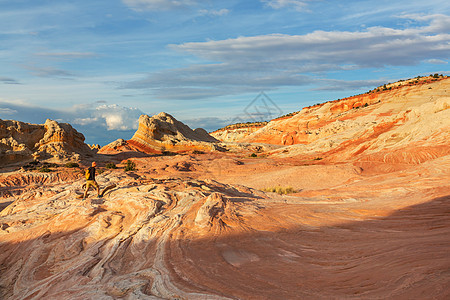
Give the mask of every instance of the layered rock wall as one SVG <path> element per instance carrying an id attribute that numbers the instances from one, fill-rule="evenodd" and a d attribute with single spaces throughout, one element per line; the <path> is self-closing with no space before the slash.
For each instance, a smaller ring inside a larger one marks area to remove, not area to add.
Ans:
<path id="1" fill-rule="evenodd" d="M 91 154 L 91 149 L 84 142 L 84 136 L 73 128 L 70 124 L 56 122 L 48 119 L 44 124 L 40 125 L 8 120 L 0 120 L 0 155 L 2 159 L 0 163 L 3 166 L 12 163 L 29 160 L 36 159 L 73 160 L 78 160 L 81 156 Z"/>
<path id="2" fill-rule="evenodd" d="M 316 155 L 336 161 L 340 161 L 356 159 L 361 160 L 380 159 L 380 152 L 392 159 L 408 163 L 414 160 L 414 149 L 433 149 L 431 157 L 449 154 L 450 110 L 450 99 L 449 95 L 450 85 L 450 78 L 413 85 L 400 86 L 395 89 L 356 96 L 307 108 L 290 118 L 272 121 L 266 126 L 240 141 L 249 142 L 269 143 L 293 147 L 279 150 L 289 156 L 304 154 Z M 410 154 L 400 154 L 402 149 Z M 396 158 L 392 158 L 392 153 L 397 153 Z"/>
<path id="3" fill-rule="evenodd" d="M 152 117 L 145 115 L 140 116 L 138 129 L 131 139 L 127 141 L 119 140 L 112 143 L 102 148 L 99 153 L 109 153 L 117 151 L 139 151 L 147 153 L 159 153 L 166 151 L 180 152 L 197 150 L 202 151 L 210 151 L 218 149 L 215 144 L 217 140 L 208 134 L 205 130 L 200 128 L 193 130 L 167 113 L 162 112 Z"/>

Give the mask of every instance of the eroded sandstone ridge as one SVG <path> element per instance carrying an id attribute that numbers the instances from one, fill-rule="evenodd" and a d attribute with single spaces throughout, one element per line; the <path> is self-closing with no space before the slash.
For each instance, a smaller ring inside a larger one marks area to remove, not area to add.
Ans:
<path id="1" fill-rule="evenodd" d="M 425 76 L 412 85 L 412 81 L 395 83 L 368 93 L 305 108 L 292 116 L 273 120 L 257 131 L 251 130 L 242 135 L 244 128 L 214 132 L 214 136 L 226 141 L 254 142 L 291 146 L 280 149 L 276 152 L 283 156 L 310 155 L 336 162 L 353 160 L 382 164 L 388 162 L 400 164 L 412 164 L 449 154 L 450 124 L 450 78 L 435 79 Z"/>
<path id="2" fill-rule="evenodd" d="M 0 165 L 4 165 L 17 162 L 38 159 L 49 159 L 60 162 L 65 160 L 78 161 L 82 155 L 88 155 L 92 153 L 90 147 L 84 143 L 85 137 L 73 128 L 70 124 L 62 123 L 47 119 L 45 123 L 40 125 L 8 120 L 0 120 L 0 148 L 1 154 Z"/>
<path id="3" fill-rule="evenodd" d="M 208 134 L 205 130 L 200 128 L 193 130 L 186 125 L 179 121 L 169 114 L 162 112 L 154 116 L 141 115 L 139 119 L 139 125 L 138 129 L 131 139 L 127 141 L 120 139 L 102 148 L 99 153 L 112 153 L 125 150 L 129 151 L 134 150 L 149 153 L 160 153 L 164 151 L 182 152 L 195 150 L 202 151 L 207 151 L 218 150 L 214 144 L 217 140 Z"/>

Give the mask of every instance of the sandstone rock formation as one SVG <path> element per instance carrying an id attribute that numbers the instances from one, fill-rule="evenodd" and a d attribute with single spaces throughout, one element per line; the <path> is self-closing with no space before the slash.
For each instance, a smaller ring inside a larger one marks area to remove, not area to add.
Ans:
<path id="1" fill-rule="evenodd" d="M 93 154 L 90 147 L 84 143 L 84 135 L 78 132 L 69 124 L 57 122 L 49 119 L 42 125 L 24 123 L 24 122 L 4 120 L 0 120 L 0 154 L 2 158 L 0 164 L 4 165 L 17 162 L 36 159 L 47 160 L 49 159 L 56 162 L 67 160 L 76 161 L 80 159 L 80 156 Z"/>
<path id="2" fill-rule="evenodd" d="M 122 140 L 118 140 L 102 148 L 99 153 L 112 153 L 125 150 L 139 151 L 147 153 L 160 153 L 164 151 L 183 152 L 196 150 L 201 151 L 208 151 L 217 150 L 218 148 L 214 143 L 218 141 L 208 134 L 205 130 L 200 128 L 193 130 L 167 113 L 162 112 L 152 117 L 145 115 L 141 115 L 139 119 L 139 125 L 138 129 L 131 139 L 127 141 Z"/>
<path id="3" fill-rule="evenodd" d="M 292 117 L 274 120 L 264 127 L 240 140 L 242 142 L 251 142 L 268 143 L 289 146 L 276 151 L 279 155 L 286 156 L 307 155 L 335 161 L 342 161 L 357 160 L 365 164 L 391 162 L 399 164 L 411 164 L 423 162 L 428 159 L 444 156 L 450 153 L 449 141 L 450 135 L 450 77 L 433 81 L 425 78 L 417 84 L 393 84 L 393 89 L 380 90 L 361 95 L 330 102 L 303 109 Z"/>
<path id="4" fill-rule="evenodd" d="M 259 122 L 257 123 L 243 124 L 239 124 L 229 125 L 225 127 L 210 133 L 210 135 L 219 140 L 225 142 L 233 142 L 238 143 L 267 124 L 267 122 Z"/>
<path id="5" fill-rule="evenodd" d="M 119 155 L 97 155 L 99 172 L 97 179 L 101 187 L 112 186 L 103 198 L 79 199 L 84 178 L 78 169 L 60 168 L 50 173 L 22 171 L 0 173 L 0 299 L 450 299 L 450 293 L 450 216 L 449 79 L 431 82 L 426 78 L 419 84 L 404 83 L 387 86 L 386 90 L 306 108 L 294 116 L 273 121 L 245 139 L 280 144 L 271 148 L 257 144 L 211 143 L 203 131 L 188 130 L 165 113 L 154 117 L 141 117 L 139 129 L 131 141 L 119 140 L 101 150 Z M 18 152 L 33 147 L 47 151 L 63 151 L 56 146 L 64 134 L 55 128 L 6 121 L 9 134 L 3 143 Z M 202 145 L 221 145 L 237 151 L 188 152 L 172 156 L 144 155 L 136 151 L 159 152 L 164 149 L 182 152 Z M 103 169 L 105 163 L 125 152 L 135 164 L 136 170 L 128 172 L 122 169 Z M 294 193 L 287 195 L 263 192 L 264 187 L 293 187 Z"/>
<path id="6" fill-rule="evenodd" d="M 450 155 L 426 162 L 411 169 L 373 176 L 358 175 L 358 179 L 334 186 L 326 185 L 290 196 L 269 194 L 237 184 L 225 184 L 205 178 L 156 178 L 151 170 L 142 168 L 134 173 L 125 173 L 119 170 L 107 171 L 97 177 L 100 185 L 118 184 L 102 199 L 77 200 L 83 180 L 69 174 L 13 174 L 0 176 L 1 189 L 13 193 L 3 196 L 9 205 L 0 212 L 0 298 L 5 299 L 296 299 L 360 298 L 381 299 L 392 298 L 413 299 L 420 298 L 445 299 L 450 296 L 448 288 L 450 261 L 448 256 L 450 228 L 449 169 Z M 136 158 L 138 166 L 151 166 L 162 157 Z M 244 175 L 239 183 L 247 183 Z"/>

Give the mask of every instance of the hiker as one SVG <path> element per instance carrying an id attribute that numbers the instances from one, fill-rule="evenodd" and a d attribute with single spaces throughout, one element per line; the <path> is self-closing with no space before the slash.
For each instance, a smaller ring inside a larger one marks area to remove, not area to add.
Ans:
<path id="1" fill-rule="evenodd" d="M 100 189 L 98 184 L 95 180 L 95 172 L 96 162 L 92 162 L 92 165 L 86 171 L 86 184 L 85 191 L 83 197 L 84 200 L 87 196 L 88 191 L 90 187 L 91 186 L 95 187 L 97 190 L 98 197 L 100 197 Z"/>

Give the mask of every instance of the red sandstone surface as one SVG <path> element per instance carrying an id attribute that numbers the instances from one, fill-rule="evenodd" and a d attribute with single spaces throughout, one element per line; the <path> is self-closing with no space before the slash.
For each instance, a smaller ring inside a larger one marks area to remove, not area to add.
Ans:
<path id="1" fill-rule="evenodd" d="M 299 148 L 298 154 L 313 153 L 322 153 L 328 157 L 332 155 L 334 160 L 340 159 L 345 161 L 356 156 L 370 156 L 381 151 L 389 152 L 397 148 L 403 149 L 407 145 L 417 147 L 429 144 L 433 134 L 439 135 L 435 144 L 445 146 L 448 139 L 450 113 L 448 109 L 450 102 L 450 78 L 443 78 L 433 81 L 429 78 L 422 78 L 419 84 L 411 85 L 409 81 L 390 85 L 391 90 L 378 91 L 329 102 L 323 104 L 305 108 L 291 117 L 276 119 L 258 130 L 242 128 L 234 130 L 215 131 L 213 135 L 223 141 L 261 143 L 284 145 L 305 145 L 300 147 L 293 147 L 285 150 L 289 152 L 288 157 L 296 154 L 292 152 Z M 448 151 L 442 150 L 445 155 Z"/>
<path id="2" fill-rule="evenodd" d="M 404 85 L 377 98 L 365 108 L 349 109 L 354 100 L 343 100 L 311 108 L 290 118 L 271 122 L 252 138 L 270 139 L 269 129 L 280 130 L 298 142 L 300 130 L 293 134 L 289 126 L 307 126 L 313 136 L 303 143 L 272 148 L 256 144 L 225 143 L 221 145 L 235 151 L 208 151 L 165 156 L 158 153 L 144 153 L 130 142 L 118 141 L 110 153 L 96 154 L 100 173 L 97 177 L 100 186 L 117 185 L 102 198 L 79 199 L 84 181 L 81 169 L 58 168 L 49 173 L 4 169 L 0 177 L 0 299 L 450 299 L 450 177 L 448 79 L 415 86 Z M 282 195 L 262 191 L 275 186 L 292 187 L 294 194 Z M 122 169 L 127 159 L 135 163 L 137 170 L 126 172 Z M 115 162 L 119 168 L 113 170 L 105 168 L 107 162 Z"/>

